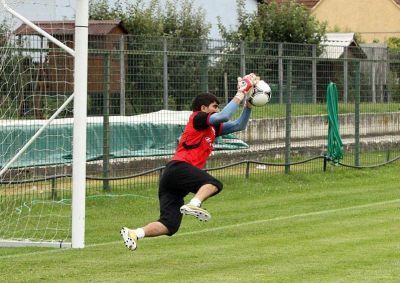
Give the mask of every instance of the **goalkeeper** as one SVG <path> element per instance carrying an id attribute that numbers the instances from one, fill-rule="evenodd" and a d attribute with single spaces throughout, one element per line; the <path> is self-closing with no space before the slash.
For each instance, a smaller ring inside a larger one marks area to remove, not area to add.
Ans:
<path id="1" fill-rule="evenodd" d="M 201 207 L 202 203 L 210 197 L 219 193 L 224 186 L 221 182 L 206 172 L 202 170 L 213 149 L 213 143 L 216 137 L 245 129 L 251 114 L 251 105 L 247 101 L 247 97 L 259 79 L 255 74 L 250 74 L 238 79 L 238 91 L 232 100 L 220 111 L 217 97 L 209 93 L 200 94 L 193 99 L 192 106 L 193 112 L 179 141 L 175 154 L 172 159 L 166 166 L 159 184 L 160 219 L 137 229 L 130 229 L 123 227 L 120 232 L 127 248 L 133 251 L 137 248 L 137 241 L 145 237 L 154 237 L 164 235 L 171 236 L 177 232 L 180 226 L 183 215 L 190 215 L 207 222 L 211 217 L 210 213 Z M 242 101 L 244 101 L 244 108 L 239 118 L 233 121 L 228 120 L 238 108 Z M 188 204 L 184 204 L 184 197 L 190 193 L 195 194 Z"/>

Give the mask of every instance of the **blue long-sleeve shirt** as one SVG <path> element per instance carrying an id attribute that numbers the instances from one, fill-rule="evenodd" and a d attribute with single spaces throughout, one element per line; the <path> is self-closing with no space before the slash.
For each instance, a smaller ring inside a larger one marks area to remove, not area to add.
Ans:
<path id="1" fill-rule="evenodd" d="M 222 124 L 222 131 L 221 135 L 225 135 L 231 133 L 243 130 L 245 129 L 249 120 L 251 112 L 251 109 L 246 107 L 243 109 L 242 113 L 238 119 L 232 121 L 228 121 L 237 109 L 238 109 L 239 105 L 235 102 L 232 99 L 223 109 L 221 112 L 215 113 L 210 116 L 209 120 L 210 124 L 215 125 Z"/>

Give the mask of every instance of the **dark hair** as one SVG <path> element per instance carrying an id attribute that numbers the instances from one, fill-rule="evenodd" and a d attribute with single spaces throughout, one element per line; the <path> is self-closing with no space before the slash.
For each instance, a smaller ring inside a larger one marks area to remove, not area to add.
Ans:
<path id="1" fill-rule="evenodd" d="M 203 93 L 198 95 L 193 99 L 192 104 L 192 111 L 200 111 L 202 105 L 209 106 L 211 103 L 216 102 L 217 104 L 221 104 L 220 103 L 217 97 L 214 95 L 210 93 Z"/>

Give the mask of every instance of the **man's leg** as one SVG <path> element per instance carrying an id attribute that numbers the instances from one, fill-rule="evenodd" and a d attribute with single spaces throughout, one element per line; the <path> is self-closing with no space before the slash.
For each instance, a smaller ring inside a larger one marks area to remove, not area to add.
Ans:
<path id="1" fill-rule="evenodd" d="M 214 195 L 219 192 L 219 191 L 218 187 L 212 184 L 206 184 L 200 187 L 200 188 L 195 195 L 190 201 L 189 204 L 183 205 L 180 209 L 181 213 L 185 215 L 190 215 L 195 217 L 202 221 L 208 221 L 211 217 L 210 213 L 206 210 L 202 208 L 201 209 L 201 204 L 210 197 Z"/>
<path id="2" fill-rule="evenodd" d="M 160 222 L 156 221 L 151 223 L 150 223 L 141 228 L 134 229 L 130 229 L 126 227 L 123 227 L 120 232 L 125 244 L 127 248 L 133 251 L 137 248 L 137 241 L 145 237 L 155 237 L 163 235 L 166 235 L 170 233 L 167 227 L 163 224 Z"/>
<path id="3" fill-rule="evenodd" d="M 179 209 L 184 203 L 184 198 L 187 194 L 186 192 L 174 189 L 180 185 L 175 183 L 177 180 L 181 180 L 180 176 L 176 176 L 176 170 L 177 164 L 169 162 L 167 165 L 160 180 L 159 189 L 160 216 L 159 220 L 148 224 L 143 227 L 132 230 L 125 227 L 121 228 L 121 235 L 123 238 L 126 246 L 131 250 L 135 250 L 137 246 L 137 241 L 145 237 L 155 237 L 163 235 L 171 236 L 177 232 L 181 224 L 182 216 Z"/>
<path id="4" fill-rule="evenodd" d="M 194 198 L 196 198 L 201 202 L 203 202 L 218 192 L 218 188 L 215 185 L 211 184 L 206 184 L 202 186 L 195 195 Z"/>
<path id="5" fill-rule="evenodd" d="M 144 231 L 144 236 L 149 237 L 155 237 L 169 234 L 169 230 L 168 229 L 165 225 L 158 221 L 153 222 L 148 224 L 142 228 Z"/>

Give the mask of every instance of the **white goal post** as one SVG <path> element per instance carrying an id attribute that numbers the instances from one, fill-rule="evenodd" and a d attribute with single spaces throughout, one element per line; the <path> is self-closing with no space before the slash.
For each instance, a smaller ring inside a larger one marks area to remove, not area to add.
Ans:
<path id="1" fill-rule="evenodd" d="M 87 81 L 88 59 L 88 21 L 89 9 L 88 0 L 78 0 L 76 10 L 75 39 L 75 53 L 74 80 L 75 86 L 74 111 L 73 148 L 73 188 L 72 211 L 72 248 L 84 248 L 85 219 L 86 163 L 86 138 L 87 116 Z"/>
<path id="2" fill-rule="evenodd" d="M 73 92 L 64 102 L 42 125 L 18 151 L 2 167 L 0 171 L 0 179 L 25 152 L 41 135 L 68 105 L 74 99 L 73 116 L 74 120 L 72 137 L 72 212 L 70 218 L 72 223 L 70 228 L 66 228 L 71 230 L 71 242 L 38 240 L 38 241 L 29 239 L 29 234 L 27 239 L 1 239 L 0 233 L 0 247 L 25 246 L 62 247 L 84 248 L 85 224 L 85 204 L 86 182 L 86 137 L 87 103 L 88 35 L 88 13 L 89 7 L 88 0 L 77 0 L 75 9 L 74 50 L 36 25 L 25 17 L 13 9 L 5 0 L 1 0 L 1 4 L 3 9 L 38 33 L 73 57 L 75 62 L 73 73 L 74 80 L 73 85 Z M 12 206 L 8 203 L 12 203 L 16 200 L 6 194 L 0 196 L 6 199 L 2 204 L 3 211 L 0 211 L 0 220 L 6 213 L 4 208 L 11 207 L 12 213 L 19 212 L 27 209 L 31 211 L 30 205 L 25 203 Z M 18 224 L 7 223 L 8 227 L 15 226 Z M 0 117 L 0 123 L 3 118 L 5 122 L 7 118 Z M 18 121 L 19 125 L 23 122 Z M 16 221 L 20 221 L 21 217 Z"/>

